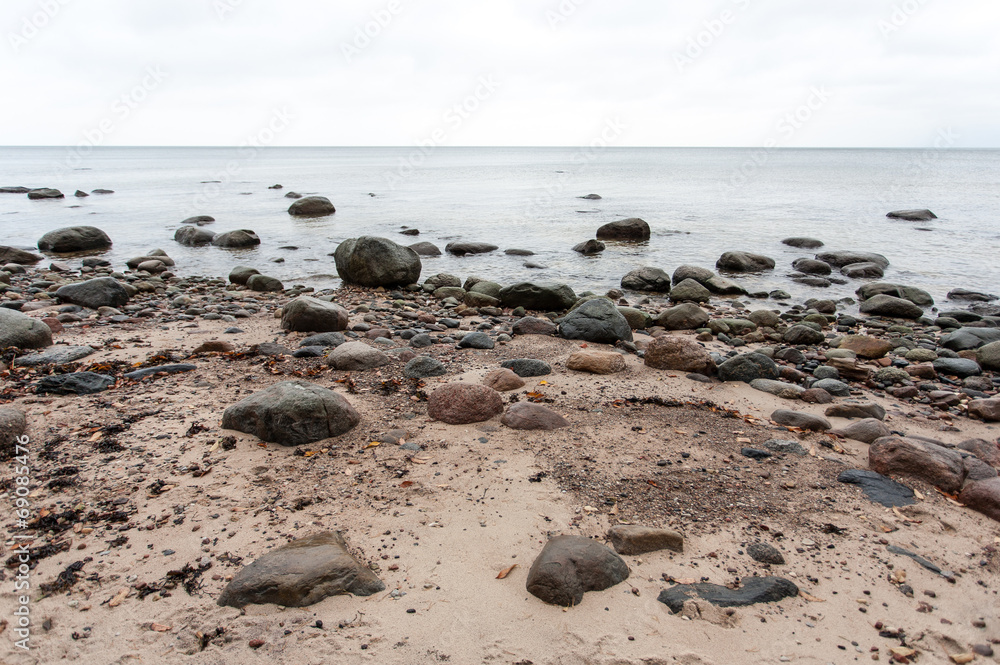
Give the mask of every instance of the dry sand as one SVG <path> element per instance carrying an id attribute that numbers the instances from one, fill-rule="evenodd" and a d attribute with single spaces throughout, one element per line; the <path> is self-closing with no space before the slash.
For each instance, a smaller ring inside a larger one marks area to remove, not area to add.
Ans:
<path id="1" fill-rule="evenodd" d="M 880 637 L 880 631 L 902 629 L 920 664 L 948 662 L 948 656 L 1000 638 L 1000 524 L 956 504 L 930 486 L 907 480 L 923 497 L 915 506 L 892 511 L 866 501 L 858 488 L 835 482 L 841 469 L 867 467 L 866 445 L 846 440 L 835 453 L 826 435 L 783 432 L 767 420 L 774 408 L 799 408 L 821 415 L 823 407 L 781 400 L 741 385 L 696 383 L 679 374 L 649 370 L 633 355 L 625 372 L 607 378 L 570 372 L 563 363 L 579 343 L 527 335 L 487 351 L 432 347 L 451 369 L 441 381 L 477 381 L 504 358 L 533 357 L 551 362 L 555 372 L 511 394 L 523 402 L 530 390 L 573 425 L 550 433 L 513 431 L 497 421 L 458 427 L 429 420 L 415 386 L 402 377 L 402 363 L 352 375 L 353 389 L 318 359 L 200 356 L 195 372 L 154 378 L 83 398 L 8 393 L 30 420 L 34 508 L 55 514 L 81 510 L 58 537 L 39 534 L 33 545 L 68 543 L 68 549 L 39 560 L 33 571 L 31 652 L 16 650 L 11 625 L 4 630 L 2 663 L 386 663 L 624 664 L 833 663 L 888 661 L 900 638 Z M 244 612 L 215 604 L 227 580 L 243 565 L 291 539 L 325 530 L 342 530 L 357 557 L 375 570 L 388 589 L 370 598 L 332 597 L 310 607 L 248 606 Z M 632 571 L 628 580 L 567 609 L 544 604 L 525 590 L 526 571 L 550 535 L 576 534 L 603 539 L 608 527 L 620 522 L 670 527 L 685 534 L 685 553 L 660 552 L 624 557 Z M 344 394 L 362 414 L 362 424 L 347 435 L 300 448 L 284 448 L 219 428 L 224 407 L 295 373 Z M 278 322 L 267 312 L 238 324 L 247 332 L 224 336 L 225 322 L 202 321 L 195 329 L 155 322 L 67 328 L 56 341 L 103 346 L 86 364 L 110 361 L 145 362 L 153 355 L 181 360 L 206 339 L 227 339 L 242 349 L 274 339 L 294 349 L 302 334 L 283 336 Z M 690 616 L 674 616 L 656 597 L 670 579 L 728 584 L 751 575 L 783 575 L 801 587 L 801 597 L 726 612 L 704 605 Z M 908 407 L 882 398 L 890 428 L 955 443 L 975 436 L 995 440 L 999 432 L 981 422 L 907 417 Z M 750 461 L 739 450 L 773 438 L 797 438 L 811 454 Z M 212 564 L 187 592 L 182 586 L 140 598 L 141 590 L 198 561 Z M 38 589 L 76 561 L 86 561 L 73 588 L 39 599 Z M 745 546 L 761 539 L 782 551 L 787 565 L 767 567 L 746 556 Z M 951 581 L 885 549 L 898 544 L 955 573 Z M 370 443 L 396 428 L 422 451 Z M 0 601 L 2 618 L 11 621 L 13 571 L 8 567 Z M 908 598 L 890 578 L 904 573 L 915 595 Z M 13 522 L 5 520 L 4 561 L 11 555 Z M 691 402 L 688 406 L 658 406 L 641 398 Z M 224 436 L 235 436 L 235 449 L 222 446 Z"/>

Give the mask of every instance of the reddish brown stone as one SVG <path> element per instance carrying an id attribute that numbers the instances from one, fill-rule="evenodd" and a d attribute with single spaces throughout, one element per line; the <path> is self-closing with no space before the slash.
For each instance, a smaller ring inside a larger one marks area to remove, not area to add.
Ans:
<path id="1" fill-rule="evenodd" d="M 895 475 L 906 476 L 920 479 L 947 492 L 957 492 L 964 483 L 966 470 L 960 453 L 926 441 L 895 436 L 888 436 L 875 440 L 869 448 L 869 466 L 873 470 L 884 475 Z"/>
<path id="2" fill-rule="evenodd" d="M 996 442 L 991 442 L 980 439 L 970 439 L 959 444 L 958 449 L 970 452 L 986 463 L 996 468 L 1000 468 L 1000 443 Z"/>
<path id="3" fill-rule="evenodd" d="M 694 340 L 686 337 L 670 335 L 664 335 L 654 340 L 649 346 L 645 355 L 645 365 L 655 369 L 712 374 L 715 370 L 715 364 L 707 350 Z"/>
<path id="4" fill-rule="evenodd" d="M 40 320 L 47 325 L 50 329 L 52 333 L 58 333 L 64 331 L 64 326 L 57 318 L 53 317 L 45 317 Z"/>
<path id="5" fill-rule="evenodd" d="M 1000 521 L 1000 478 L 992 478 L 968 483 L 962 491 L 959 498 L 960 502 L 973 509 L 995 520 Z"/>
<path id="6" fill-rule="evenodd" d="M 800 394 L 800 399 L 805 402 L 819 404 L 830 404 L 835 400 L 829 392 L 821 388 L 812 388 L 806 390 Z"/>
<path id="7" fill-rule="evenodd" d="M 624 356 L 620 353 L 586 350 L 573 353 L 567 361 L 566 365 L 567 369 L 604 375 L 616 373 L 625 369 L 626 365 Z"/>
<path id="8" fill-rule="evenodd" d="M 970 402 L 968 406 L 968 412 L 970 416 L 976 417 L 988 422 L 996 422 L 1000 421 L 1000 398 L 992 398 L 990 399 L 981 399 Z"/>
<path id="9" fill-rule="evenodd" d="M 564 418 L 550 409 L 542 405 L 528 402 L 521 402 L 511 406 L 503 416 L 501 422 L 512 429 L 523 430 L 543 430 L 548 431 L 570 426 L 569 422 Z"/>
<path id="10" fill-rule="evenodd" d="M 872 359 L 882 358 L 888 354 L 892 349 L 892 345 L 887 341 L 868 336 L 856 335 L 844 337 L 839 348 L 854 351 L 858 357 Z"/>
<path id="11" fill-rule="evenodd" d="M 525 381 L 510 369 L 503 368 L 489 372 L 483 379 L 483 385 L 487 386 L 499 392 L 504 392 L 519 389 L 525 385 Z"/>
<path id="12" fill-rule="evenodd" d="M 431 394 L 428 403 L 428 413 L 431 418 L 450 424 L 468 424 L 486 421 L 503 412 L 503 404 L 499 393 L 488 386 L 459 383 L 451 383 L 440 387 Z"/>

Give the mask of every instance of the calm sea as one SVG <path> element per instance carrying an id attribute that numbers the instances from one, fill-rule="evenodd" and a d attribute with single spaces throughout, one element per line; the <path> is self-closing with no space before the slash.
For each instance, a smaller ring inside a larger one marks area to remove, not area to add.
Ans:
<path id="1" fill-rule="evenodd" d="M 68 196 L 62 201 L 29 201 L 25 195 L 0 195 L 0 243 L 32 247 L 45 231 L 70 225 L 94 225 L 109 233 L 115 244 L 108 257 L 121 267 L 125 259 L 160 247 L 176 260 L 178 274 L 225 276 L 234 265 L 248 264 L 285 281 L 329 289 L 340 283 L 330 254 L 341 240 L 362 235 L 386 236 L 404 244 L 428 240 L 442 248 L 453 239 L 499 244 L 501 251 L 481 256 L 424 258 L 424 277 L 440 272 L 484 276 L 503 283 L 526 280 L 567 282 L 578 291 L 612 289 L 630 269 L 650 264 L 670 271 L 684 263 L 712 267 L 723 251 L 744 250 L 768 255 L 778 262 L 775 272 L 740 280 L 751 290 L 785 289 L 799 298 L 852 296 L 860 281 L 825 289 L 800 286 L 787 279 L 793 259 L 810 254 L 779 244 L 788 235 L 823 239 L 828 249 L 873 250 L 891 259 L 885 280 L 928 288 L 940 303 L 949 289 L 963 287 L 1000 293 L 1000 150 L 796 150 L 605 148 L 95 148 L 83 154 L 71 148 L 0 148 L 0 186 L 57 187 Z M 210 230 L 254 229 L 263 245 L 248 251 L 182 247 L 171 238 L 183 219 L 202 213 L 217 218 Z M 600 255 L 586 258 L 570 250 L 604 223 L 627 217 L 642 217 L 652 226 L 652 240 L 642 244 L 612 244 Z M 288 191 L 328 196 L 338 208 L 334 216 L 305 220 L 288 216 Z M 895 209 L 927 207 L 940 217 L 929 223 L 891 221 L 884 214 Z M 545 270 L 524 268 L 525 258 L 504 255 L 506 248 L 530 249 Z M 72 193 L 108 188 L 115 194 L 76 199 Z M 399 235 L 404 228 L 420 229 L 419 237 Z M 596 202 L 577 198 L 593 192 L 604 197 Z"/>

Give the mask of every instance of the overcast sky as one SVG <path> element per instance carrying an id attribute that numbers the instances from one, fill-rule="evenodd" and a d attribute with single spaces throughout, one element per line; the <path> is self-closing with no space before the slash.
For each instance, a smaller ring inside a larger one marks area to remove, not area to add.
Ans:
<path id="1" fill-rule="evenodd" d="M 994 0 L 719 0 L 701 3 L 666 0 L 388 0 L 351 2 L 330 0 L 3 0 L 0 75 L 6 87 L 0 111 L 0 145 L 239 145 L 251 138 L 273 145 L 559 145 L 586 145 L 601 136 L 621 146 L 930 146 L 946 131 L 955 147 L 1000 147 L 1000 4 Z"/>

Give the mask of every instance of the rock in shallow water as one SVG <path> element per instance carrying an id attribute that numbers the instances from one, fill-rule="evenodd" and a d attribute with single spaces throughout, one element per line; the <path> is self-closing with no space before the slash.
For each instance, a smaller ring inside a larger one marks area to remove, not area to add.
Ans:
<path id="1" fill-rule="evenodd" d="M 627 579 L 630 573 L 627 564 L 616 554 L 605 546 L 591 539 L 579 536 L 557 536 L 548 542 L 533 563 L 528 573 L 526 587 L 530 593 L 548 604 L 570 607 L 581 604 L 585 592 L 607 589 Z"/>
<path id="2" fill-rule="evenodd" d="M 328 198 L 320 196 L 310 196 L 299 199 L 292 203 L 288 210 L 289 214 L 294 216 L 315 217 L 331 215 L 336 212 L 335 207 Z"/>
<path id="3" fill-rule="evenodd" d="M 44 234 L 38 241 L 37 245 L 40 250 L 61 253 L 66 253 L 106 249 L 112 247 L 112 241 L 104 231 L 92 226 L 77 226 L 57 229 Z"/>
<path id="4" fill-rule="evenodd" d="M 288 446 L 307 444 L 327 438 L 339 436 L 353 429 L 360 421 L 360 416 L 350 403 L 339 394 L 306 381 L 297 380 L 278 383 L 226 409 L 223 415 L 222 428 L 232 429 L 256 436 L 262 440 Z"/>
<path id="5" fill-rule="evenodd" d="M 649 225 L 644 220 L 637 218 L 630 218 L 622 220 L 616 221 L 605 224 L 598 228 L 596 232 L 596 238 L 602 240 L 629 240 L 636 241 L 649 240 L 651 235 Z"/>
<path id="6" fill-rule="evenodd" d="M 338 274 L 344 281 L 364 286 L 376 287 L 381 286 L 408 285 L 418 282 L 422 268 L 421 260 L 415 251 L 385 238 L 364 236 L 345 240 L 335 249 L 334 256 Z"/>
<path id="7" fill-rule="evenodd" d="M 923 310 L 908 300 L 887 295 L 879 294 L 861 303 L 858 310 L 862 313 L 892 318 L 917 319 L 923 316 Z"/>
<path id="8" fill-rule="evenodd" d="M 333 595 L 352 594 L 358 596 L 369 596 L 384 590 L 385 586 L 372 571 L 350 555 L 345 540 L 339 532 L 326 532 L 297 540 L 265 554 L 240 570 L 218 598 L 218 605 L 241 608 L 249 604 L 274 604 L 289 607 L 306 607 Z"/>
<path id="9" fill-rule="evenodd" d="M 775 268 L 775 261 L 768 257 L 747 252 L 737 251 L 724 253 L 718 260 L 716 264 L 717 269 L 725 272 L 744 273 L 761 272 Z"/>

